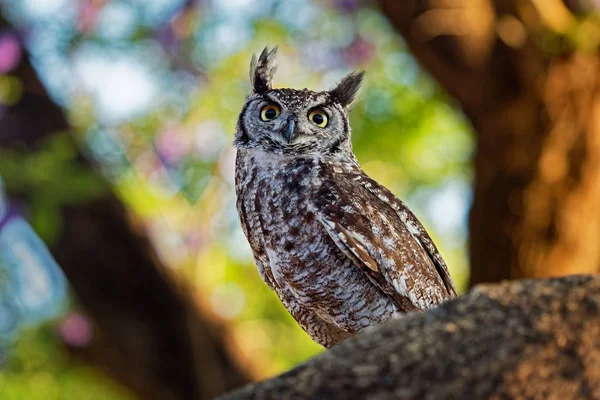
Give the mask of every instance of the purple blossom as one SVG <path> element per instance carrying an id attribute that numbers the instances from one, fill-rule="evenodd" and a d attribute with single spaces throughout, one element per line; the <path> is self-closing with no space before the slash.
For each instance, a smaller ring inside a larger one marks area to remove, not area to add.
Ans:
<path id="1" fill-rule="evenodd" d="M 81 313 L 75 312 L 65 318 L 59 326 L 59 332 L 64 342 L 71 346 L 80 348 L 85 347 L 90 343 L 93 337 L 93 332 L 91 323 L 85 315 Z"/>
<path id="2" fill-rule="evenodd" d="M 358 35 L 353 40 L 343 51 L 343 57 L 345 61 L 348 65 L 353 66 L 359 65 L 365 63 L 369 61 L 373 58 L 374 54 L 374 45 Z"/>
<path id="3" fill-rule="evenodd" d="M 347 13 L 351 13 L 355 11 L 358 7 L 359 9 L 359 1 L 357 0 L 334 0 L 333 5 L 339 10 Z"/>
<path id="4" fill-rule="evenodd" d="M 154 36 L 156 40 L 167 53 L 172 56 L 176 55 L 179 48 L 179 44 L 178 39 L 175 34 L 173 30 L 171 25 L 163 25 L 155 30 L 155 34 Z"/>
<path id="5" fill-rule="evenodd" d="M 9 72 L 16 67 L 19 63 L 22 57 L 22 48 L 18 38 L 16 34 L 12 33 L 5 33 L 0 36 L 0 73 L 5 73 Z"/>
<path id="6" fill-rule="evenodd" d="M 191 148 L 190 140 L 186 138 L 181 130 L 177 128 L 168 128 L 159 134 L 156 140 L 156 146 L 161 160 L 167 164 L 174 165 L 189 153 Z"/>

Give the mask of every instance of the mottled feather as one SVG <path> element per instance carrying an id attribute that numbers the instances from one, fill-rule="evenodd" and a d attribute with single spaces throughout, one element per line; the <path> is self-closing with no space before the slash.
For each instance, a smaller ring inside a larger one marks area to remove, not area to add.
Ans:
<path id="1" fill-rule="evenodd" d="M 391 207 L 396 213 L 400 219 L 401 223 L 407 226 L 412 234 L 419 243 L 425 249 L 443 282 L 447 292 L 451 296 L 457 296 L 457 292 L 447 266 L 440 253 L 428 233 L 418 219 L 410 209 L 388 189 L 365 175 L 358 177 L 358 181 L 372 193 L 378 197 L 383 202 Z"/>
<path id="2" fill-rule="evenodd" d="M 392 288 L 397 293 L 409 299 L 413 305 L 420 309 L 425 310 L 434 306 L 450 296 L 455 296 L 456 292 L 444 263 L 438 265 L 441 258 L 436 248 L 431 255 L 423 241 L 433 244 L 417 219 L 408 220 L 409 211 L 407 207 L 384 187 L 373 181 L 361 172 L 342 179 L 331 180 L 329 185 L 321 187 L 313 204 L 326 229 L 338 245 L 342 244 L 359 260 L 361 265 L 380 273 L 389 287 L 384 289 L 388 293 Z M 364 207 L 364 203 L 383 205 L 383 207 Z M 331 202 L 322 200 L 335 197 L 338 201 Z M 360 197 L 361 203 L 354 202 L 352 197 Z"/>

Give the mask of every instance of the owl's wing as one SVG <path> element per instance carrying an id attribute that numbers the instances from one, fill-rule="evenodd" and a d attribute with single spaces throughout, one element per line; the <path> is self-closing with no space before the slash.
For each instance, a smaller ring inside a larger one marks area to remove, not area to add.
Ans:
<path id="1" fill-rule="evenodd" d="M 410 232 L 425 250 L 431 259 L 449 294 L 454 297 L 458 295 L 447 266 L 430 236 L 418 219 L 410 209 L 388 189 L 372 179 L 365 175 L 357 175 L 357 181 L 370 192 L 392 208 L 400 219 L 408 228 Z"/>
<path id="2" fill-rule="evenodd" d="M 426 310 L 449 298 L 456 296 L 456 292 L 446 266 L 431 239 L 417 219 L 402 202 L 382 186 L 363 175 L 355 174 L 349 179 L 333 179 L 319 190 L 312 203 L 313 210 L 330 236 L 343 253 L 353 261 L 369 278 L 376 286 L 394 300 L 400 309 L 407 311 L 413 309 Z"/>

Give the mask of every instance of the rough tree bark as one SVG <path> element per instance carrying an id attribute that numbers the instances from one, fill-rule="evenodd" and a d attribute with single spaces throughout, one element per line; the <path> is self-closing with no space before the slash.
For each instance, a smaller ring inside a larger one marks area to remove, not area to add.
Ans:
<path id="1" fill-rule="evenodd" d="M 381 0 L 383 12 L 404 37 L 411 51 L 421 63 L 458 102 L 473 125 L 476 137 L 474 196 L 470 217 L 470 246 L 471 284 L 509 279 L 598 272 L 600 264 L 600 104 L 600 56 L 595 45 L 584 38 L 586 49 L 578 49 L 565 38 L 577 28 L 578 19 L 561 1 L 507 0 Z"/>
<path id="2" fill-rule="evenodd" d="M 468 294 L 425 313 L 410 313 L 348 340 L 279 377 L 248 386 L 219 399 L 224 400 L 263 399 L 475 399 L 600 399 L 600 277 L 572 276 L 560 278 L 529 280 L 477 287 Z"/>
<path id="3" fill-rule="evenodd" d="M 102 368 L 144 399 L 208 399 L 247 382 L 248 378 L 227 353 L 220 328 L 202 316 L 187 293 L 168 276 L 146 237 L 137 230 L 128 218 L 124 206 L 111 191 L 107 190 L 104 194 L 92 200 L 62 207 L 62 231 L 57 244 L 51 249 L 57 261 L 65 273 L 79 301 L 96 323 L 97 336 L 88 348 L 71 350 L 74 354 Z M 57 131 L 66 131 L 70 128 L 61 110 L 49 98 L 25 54 L 21 63 L 11 74 L 17 76 L 24 84 L 24 95 L 18 103 L 5 109 L 0 119 L 0 146 L 17 148 L 34 152 L 40 140 Z M 27 200 L 29 192 L 11 192 L 11 196 Z M 91 168 L 83 156 L 79 162 Z M 9 29 L 6 22 L 2 20 L 3 29 Z"/>

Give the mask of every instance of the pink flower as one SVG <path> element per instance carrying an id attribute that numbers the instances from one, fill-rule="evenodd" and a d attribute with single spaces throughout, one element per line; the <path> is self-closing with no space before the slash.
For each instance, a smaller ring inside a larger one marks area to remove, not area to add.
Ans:
<path id="1" fill-rule="evenodd" d="M 95 27 L 100 8 L 102 8 L 104 1 L 102 0 L 98 1 L 92 0 L 85 0 L 80 4 L 79 13 L 79 18 L 77 22 L 77 27 L 80 32 L 86 33 L 92 31 Z"/>
<path id="2" fill-rule="evenodd" d="M 22 55 L 22 49 L 18 37 L 13 33 L 5 33 L 0 36 L 0 73 L 5 73 L 9 72 L 18 65 L 21 59 Z"/>
<path id="3" fill-rule="evenodd" d="M 361 37 L 357 35 L 353 40 L 343 51 L 343 57 L 345 61 L 348 65 L 353 66 L 359 65 L 365 63 L 369 61 L 373 58 L 375 50 L 373 44 Z"/>
<path id="4" fill-rule="evenodd" d="M 59 332 L 64 342 L 70 346 L 82 348 L 87 346 L 91 342 L 93 335 L 93 331 L 91 323 L 87 317 L 81 313 L 75 312 L 65 318 L 61 323 L 59 327 Z"/>
<path id="5" fill-rule="evenodd" d="M 180 130 L 176 128 L 168 128 L 159 134 L 156 140 L 156 148 L 162 160 L 168 164 L 171 165 L 175 164 L 188 154 L 191 149 L 191 144 L 189 138 L 185 137 L 184 133 Z"/>

